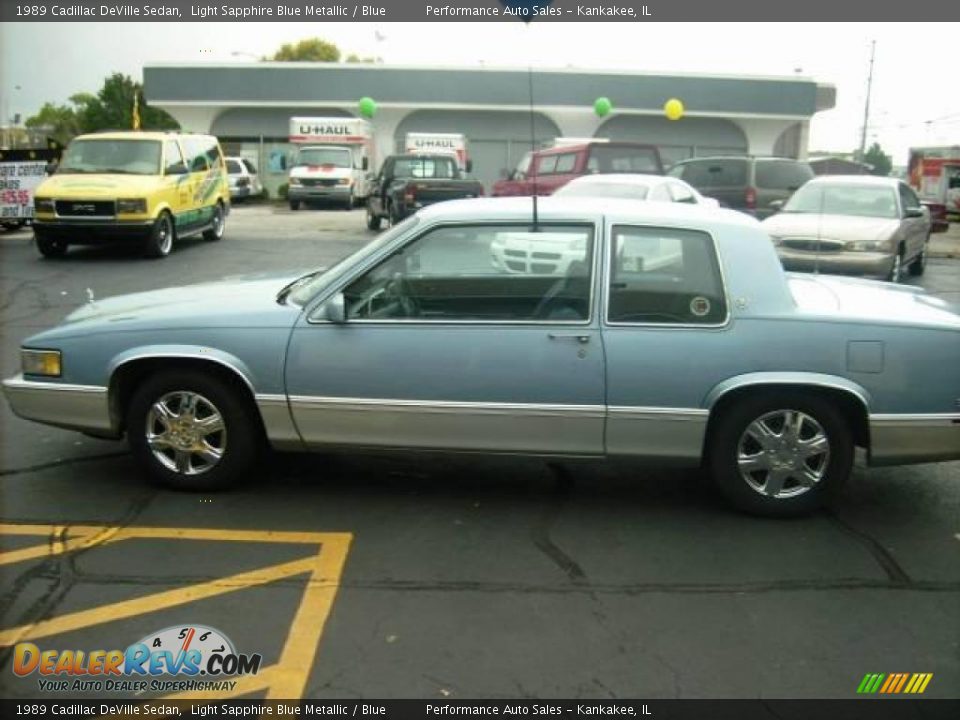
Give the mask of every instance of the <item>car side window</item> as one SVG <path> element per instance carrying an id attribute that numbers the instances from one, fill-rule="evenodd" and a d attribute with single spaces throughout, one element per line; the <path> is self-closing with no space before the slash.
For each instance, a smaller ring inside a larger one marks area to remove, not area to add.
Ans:
<path id="1" fill-rule="evenodd" d="M 242 162 L 248 172 L 249 173 L 255 175 L 257 172 L 255 165 L 251 161 L 247 159 L 242 159 Z"/>
<path id="2" fill-rule="evenodd" d="M 557 155 L 551 155 L 547 156 L 544 156 L 539 159 L 537 170 L 537 175 L 548 174 L 556 173 Z"/>
<path id="3" fill-rule="evenodd" d="M 900 196 L 900 200 L 902 208 L 902 212 L 905 213 L 909 210 L 916 210 L 921 208 L 921 204 L 918 197 L 912 189 L 903 183 L 899 183 L 898 188 Z"/>
<path id="4" fill-rule="evenodd" d="M 164 144 L 164 151 L 165 161 L 164 170 L 165 174 L 176 174 L 181 173 L 186 169 L 182 152 L 178 143 L 174 140 L 167 140 Z"/>
<path id="5" fill-rule="evenodd" d="M 721 275 L 713 241 L 706 232 L 683 229 L 614 225 L 611 240 L 612 246 L 608 298 L 607 321 L 613 323 L 715 325 L 725 321 L 727 310 Z"/>
<path id="6" fill-rule="evenodd" d="M 184 149 L 187 155 L 187 164 L 190 172 L 202 172 L 208 169 L 206 153 L 207 148 L 199 138 L 189 137 L 184 139 Z"/>
<path id="7" fill-rule="evenodd" d="M 573 172 L 576 162 L 576 153 L 569 153 L 558 156 L 556 161 L 555 170 L 556 173 L 568 173 Z"/>
<path id="8" fill-rule="evenodd" d="M 650 192 L 649 199 L 652 201 L 667 202 L 671 202 L 672 198 L 665 184 L 660 183 L 654 186 Z"/>
<path id="9" fill-rule="evenodd" d="M 525 225 L 484 225 L 439 227 L 428 231 L 391 255 L 349 285 L 343 292 L 348 320 L 489 321 L 583 322 L 589 319 L 593 264 L 594 233 L 591 225 L 542 224 L 535 229 Z"/>

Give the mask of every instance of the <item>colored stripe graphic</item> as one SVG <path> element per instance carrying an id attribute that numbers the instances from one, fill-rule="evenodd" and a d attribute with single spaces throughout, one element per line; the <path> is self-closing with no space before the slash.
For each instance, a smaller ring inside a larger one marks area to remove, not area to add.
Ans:
<path id="1" fill-rule="evenodd" d="M 879 673 L 867 673 L 863 677 L 856 690 L 857 694 L 923 694 L 933 677 L 933 673 L 893 673 L 889 674 Z"/>

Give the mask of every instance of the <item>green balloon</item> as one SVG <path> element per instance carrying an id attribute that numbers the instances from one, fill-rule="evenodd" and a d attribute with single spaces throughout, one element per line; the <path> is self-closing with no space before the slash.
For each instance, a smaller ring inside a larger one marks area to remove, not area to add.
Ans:
<path id="1" fill-rule="evenodd" d="M 364 96 L 366 97 L 361 98 L 359 102 L 359 110 L 361 115 L 369 119 L 375 115 L 377 108 L 376 102 L 372 98 Z"/>
<path id="2" fill-rule="evenodd" d="M 594 103 L 594 111 L 598 117 L 603 117 L 609 114 L 613 108 L 612 103 L 608 97 L 598 97 Z"/>

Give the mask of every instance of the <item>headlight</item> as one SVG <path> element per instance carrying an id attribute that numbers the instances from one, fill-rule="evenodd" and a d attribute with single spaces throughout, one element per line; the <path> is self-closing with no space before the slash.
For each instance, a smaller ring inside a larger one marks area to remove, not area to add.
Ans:
<path id="1" fill-rule="evenodd" d="M 145 214 L 147 211 L 147 203 L 146 199 L 118 199 L 116 205 L 117 213 L 128 214 Z"/>
<path id="2" fill-rule="evenodd" d="M 53 377 L 59 377 L 61 374 L 61 355 L 60 351 L 52 350 L 41 350 L 21 349 L 21 362 L 23 374 Z"/>
<path id="3" fill-rule="evenodd" d="M 36 212 L 54 212 L 54 203 L 53 199 L 47 198 L 38 198 L 34 197 L 34 207 Z"/>
<path id="4" fill-rule="evenodd" d="M 338 180 L 338 184 L 343 185 L 351 185 L 353 181 L 349 178 L 342 178 Z"/>
<path id="5" fill-rule="evenodd" d="M 289 181 L 289 185 L 292 186 L 300 186 L 301 182 L 299 178 L 290 177 Z"/>
<path id="6" fill-rule="evenodd" d="M 848 241 L 845 245 L 846 250 L 852 250 L 871 251 L 881 249 L 882 243 L 874 241 Z"/>

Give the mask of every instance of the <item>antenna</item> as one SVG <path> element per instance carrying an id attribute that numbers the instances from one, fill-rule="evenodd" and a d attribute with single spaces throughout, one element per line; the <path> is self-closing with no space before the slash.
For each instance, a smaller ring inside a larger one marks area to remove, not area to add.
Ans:
<path id="1" fill-rule="evenodd" d="M 861 134 L 858 161 L 862 163 L 864 158 L 868 123 L 869 117 L 872 82 L 875 54 L 876 40 L 871 41 L 871 51 L 868 75 L 867 83 L 863 125 Z"/>
<path id="2" fill-rule="evenodd" d="M 528 87 L 531 153 L 531 166 L 528 170 L 533 170 L 533 160 L 535 159 L 536 143 L 535 124 L 532 64 L 528 64 Z M 537 177 L 536 173 L 532 173 L 532 183 L 533 195 L 532 199 L 533 217 L 533 231 L 538 232 L 538 198 Z"/>

